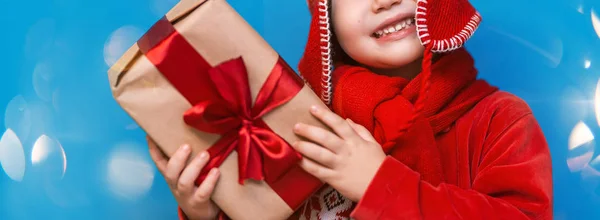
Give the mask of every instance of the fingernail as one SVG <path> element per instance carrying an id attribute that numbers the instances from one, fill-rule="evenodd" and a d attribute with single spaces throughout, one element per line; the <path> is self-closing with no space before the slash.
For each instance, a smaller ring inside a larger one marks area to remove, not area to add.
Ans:
<path id="1" fill-rule="evenodd" d="M 200 153 L 200 157 L 201 159 L 205 159 L 208 155 L 209 154 L 205 151 L 204 151 Z"/>
<path id="2" fill-rule="evenodd" d="M 300 129 L 300 125 L 301 127 L 300 123 L 296 123 L 298 124 L 295 124 L 294 129 L 296 130 Z"/>
<path id="3" fill-rule="evenodd" d="M 186 144 L 182 146 L 182 150 L 187 151 L 190 149 L 189 145 Z"/>
<path id="4" fill-rule="evenodd" d="M 212 168 L 211 173 L 211 175 L 217 175 L 218 173 L 218 169 L 216 168 Z"/>
<path id="5" fill-rule="evenodd" d="M 349 123 L 354 123 L 352 119 L 348 118 L 347 117 L 347 121 L 351 122 Z"/>
<path id="6" fill-rule="evenodd" d="M 311 108 L 310 109 L 312 113 L 316 113 L 318 110 L 317 106 L 311 106 Z"/>

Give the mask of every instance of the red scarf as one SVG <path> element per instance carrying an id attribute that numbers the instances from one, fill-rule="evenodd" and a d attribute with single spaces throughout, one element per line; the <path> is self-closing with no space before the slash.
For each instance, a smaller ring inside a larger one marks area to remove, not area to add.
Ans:
<path id="1" fill-rule="evenodd" d="M 384 136 L 392 136 L 395 131 L 383 125 L 386 118 L 400 122 L 408 119 L 413 112 L 413 105 L 419 94 L 421 83 L 421 73 L 413 80 L 408 80 L 404 78 L 378 75 L 362 67 L 344 65 L 337 67 L 334 73 L 335 79 L 335 87 L 332 107 L 334 111 L 344 118 L 349 118 L 369 129 L 382 144 L 389 150 L 397 140 L 386 140 Z M 483 80 L 477 80 L 477 71 L 474 66 L 474 61 L 468 52 L 464 49 L 459 49 L 441 57 L 432 67 L 431 85 L 426 97 L 423 116 L 429 123 L 434 135 L 450 127 L 454 122 L 478 103 L 481 99 L 498 90 Z M 390 109 L 383 106 L 391 106 L 386 101 L 406 104 L 394 105 L 398 108 Z M 378 111 L 385 111 L 385 118 L 374 118 Z M 378 131 L 377 127 L 383 127 L 387 131 Z"/>

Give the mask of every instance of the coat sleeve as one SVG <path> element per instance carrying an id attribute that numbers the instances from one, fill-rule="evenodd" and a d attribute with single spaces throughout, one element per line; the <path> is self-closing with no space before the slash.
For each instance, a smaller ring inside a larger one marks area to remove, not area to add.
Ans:
<path id="1" fill-rule="evenodd" d="M 453 185 L 442 183 L 436 186 L 422 180 L 419 174 L 389 155 L 380 167 L 376 175 L 351 216 L 356 219 L 474 219 L 552 219 L 552 190 L 551 163 L 549 150 L 542 132 L 532 114 L 526 114 L 496 131 L 487 137 L 495 137 L 486 140 L 481 151 L 480 164 L 472 164 L 471 189 L 463 189 Z"/>

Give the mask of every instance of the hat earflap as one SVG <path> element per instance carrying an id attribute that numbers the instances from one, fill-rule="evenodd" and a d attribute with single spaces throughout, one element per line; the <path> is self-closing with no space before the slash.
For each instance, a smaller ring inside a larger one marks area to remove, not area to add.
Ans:
<path id="1" fill-rule="evenodd" d="M 433 54 L 453 51 L 464 46 L 465 42 L 473 35 L 481 22 L 481 16 L 477 10 L 466 0 L 417 0 L 417 5 L 415 19 L 416 27 L 418 36 L 421 43 L 425 48 L 422 64 L 422 69 L 421 73 L 422 77 L 419 95 L 414 105 L 415 109 L 413 114 L 408 122 L 399 127 L 399 132 L 394 136 L 389 139 L 395 141 L 407 132 L 421 114 L 425 106 L 426 97 L 431 83 L 431 69 Z"/>

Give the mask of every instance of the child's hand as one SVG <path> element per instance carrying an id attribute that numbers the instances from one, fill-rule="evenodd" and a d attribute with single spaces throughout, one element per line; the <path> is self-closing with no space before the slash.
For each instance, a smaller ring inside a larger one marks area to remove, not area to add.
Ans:
<path id="1" fill-rule="evenodd" d="M 151 156 L 157 167 L 164 177 L 178 204 L 183 211 L 190 220 L 194 220 L 215 219 L 220 211 L 218 207 L 210 198 L 216 183 L 219 177 L 219 172 L 217 168 L 213 169 L 202 184 L 198 187 L 195 186 L 195 181 L 202 169 L 208 161 L 208 153 L 204 152 L 195 157 L 186 168 L 186 163 L 190 155 L 191 151 L 190 147 L 186 145 L 179 148 L 172 158 L 168 159 L 157 146 L 154 141 L 148 138 L 148 142 Z"/>
<path id="2" fill-rule="evenodd" d="M 327 109 L 312 107 L 311 112 L 314 116 L 332 129 L 335 133 L 326 130 L 321 128 L 304 124 L 297 124 L 294 129 L 295 133 L 310 140 L 312 142 L 302 141 L 293 144 L 293 147 L 305 157 L 301 163 L 301 167 L 306 171 L 330 185 L 346 197 L 356 202 L 360 200 L 365 192 L 369 184 L 375 175 L 386 156 L 381 147 L 375 140 L 367 129 L 349 120 L 345 120 Z"/>

